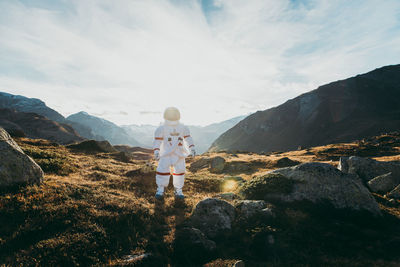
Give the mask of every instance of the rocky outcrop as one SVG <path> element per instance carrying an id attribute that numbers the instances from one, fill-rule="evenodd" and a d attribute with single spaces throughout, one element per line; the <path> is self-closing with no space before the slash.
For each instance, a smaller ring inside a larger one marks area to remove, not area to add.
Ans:
<path id="1" fill-rule="evenodd" d="M 22 184 L 34 184 L 41 183 L 43 179 L 44 174 L 42 170 L 30 157 L 26 155 L 10 136 L 3 128 L 0 128 L 0 186 L 5 187 Z"/>
<path id="2" fill-rule="evenodd" d="M 400 177 L 400 162 L 387 162 L 377 161 L 373 159 L 353 156 L 348 158 L 345 157 L 340 159 L 339 170 L 346 173 L 353 174 L 357 174 L 365 183 L 376 177 L 391 172 L 394 177 Z"/>
<path id="3" fill-rule="evenodd" d="M 190 224 L 194 227 L 200 230 L 209 238 L 213 238 L 222 236 L 230 231 L 232 227 L 232 224 L 235 218 L 235 208 L 231 204 L 226 201 L 220 199 L 212 198 L 208 198 L 199 202 L 194 209 L 190 219 Z"/>
<path id="4" fill-rule="evenodd" d="M 394 189 L 400 182 L 400 176 L 395 176 L 391 173 L 387 173 L 376 177 L 369 181 L 368 185 L 372 192 L 382 193 L 386 193 Z"/>
<path id="5" fill-rule="evenodd" d="M 246 198 L 288 202 L 300 201 L 305 200 L 315 203 L 323 203 L 327 200 L 333 207 L 341 209 L 346 208 L 356 210 L 365 210 L 370 212 L 375 215 L 381 215 L 380 210 L 377 203 L 367 188 L 352 174 L 346 174 L 328 164 L 320 163 L 305 163 L 296 166 L 275 170 L 260 178 L 252 179 L 244 184 L 242 191 Z"/>

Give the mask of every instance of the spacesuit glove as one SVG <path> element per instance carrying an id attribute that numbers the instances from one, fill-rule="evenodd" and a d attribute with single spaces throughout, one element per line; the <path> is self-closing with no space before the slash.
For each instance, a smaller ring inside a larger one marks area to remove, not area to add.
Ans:
<path id="1" fill-rule="evenodd" d="M 196 152 L 194 148 L 191 148 L 191 153 L 189 154 L 193 157 L 197 156 L 196 155 Z"/>
<path id="2" fill-rule="evenodd" d="M 160 158 L 160 151 L 159 150 L 155 150 L 154 153 L 154 158 L 157 162 Z"/>

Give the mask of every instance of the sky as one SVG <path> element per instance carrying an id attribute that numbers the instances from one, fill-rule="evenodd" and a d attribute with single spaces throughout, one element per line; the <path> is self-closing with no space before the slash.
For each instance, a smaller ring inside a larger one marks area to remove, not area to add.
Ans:
<path id="1" fill-rule="evenodd" d="M 34 1 L 0 0 L 0 91 L 41 99 L 65 116 L 81 111 L 102 117 L 120 125 L 131 124 L 158 124 L 162 119 L 163 110 L 170 105 L 180 108 L 182 122 L 192 125 L 204 125 L 276 106 L 302 93 L 315 89 L 320 85 L 370 71 L 378 67 L 400 63 L 400 0 L 390 0 L 175 0 L 38 0 Z"/>

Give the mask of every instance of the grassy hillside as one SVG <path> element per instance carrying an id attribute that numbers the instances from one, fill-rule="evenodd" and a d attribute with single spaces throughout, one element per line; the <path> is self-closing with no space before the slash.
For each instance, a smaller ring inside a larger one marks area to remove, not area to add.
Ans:
<path id="1" fill-rule="evenodd" d="M 222 173 L 212 173 L 206 168 L 199 168 L 194 163 L 188 172 L 184 190 L 187 197 L 184 203 L 174 201 L 172 184 L 168 190 L 164 204 L 154 201 L 155 184 L 154 177 L 154 167 L 145 154 L 121 161 L 116 153 L 91 153 L 77 152 L 44 140 L 16 139 L 21 148 L 41 165 L 46 174 L 43 184 L 5 190 L 0 193 L 0 262 L 9 265 L 106 265 L 159 266 L 175 265 L 190 266 L 178 255 L 174 254 L 173 245 L 175 230 L 183 225 L 198 201 L 227 192 L 235 192 L 239 188 L 235 182 L 225 183 L 223 178 L 228 175 L 239 175 L 245 179 L 294 162 L 320 161 L 336 165 L 340 155 L 357 155 L 374 157 L 379 160 L 400 160 L 399 135 L 386 135 L 375 139 L 361 141 L 356 143 L 331 145 L 283 153 L 276 152 L 264 155 L 249 153 L 229 153 L 205 154 L 195 159 L 205 161 L 216 156 L 224 157 L 228 168 Z M 239 259 L 245 260 L 247 266 L 304 264 L 353 265 L 396 265 L 400 260 L 397 249 L 400 244 L 400 212 L 399 203 L 390 202 L 382 196 L 375 195 L 384 213 L 383 219 L 372 219 L 362 214 L 351 215 L 339 213 L 334 216 L 308 206 L 283 208 L 276 225 L 268 225 L 258 222 L 234 230 L 237 234 L 234 240 L 221 240 L 217 254 L 210 258 L 207 266 L 229 266 Z M 272 232 L 277 233 L 278 240 L 276 246 L 269 248 L 268 255 L 264 252 L 266 235 Z M 251 248 L 244 245 L 247 239 L 253 239 Z M 311 212 L 322 216 L 309 216 Z M 193 163 L 189 159 L 188 168 Z M 286 157 L 290 159 L 279 160 Z"/>

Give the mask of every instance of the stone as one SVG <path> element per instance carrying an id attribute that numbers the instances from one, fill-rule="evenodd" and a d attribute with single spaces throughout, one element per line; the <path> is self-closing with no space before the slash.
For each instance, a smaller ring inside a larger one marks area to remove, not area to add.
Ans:
<path id="1" fill-rule="evenodd" d="M 276 161 L 275 166 L 278 167 L 282 168 L 283 167 L 287 167 L 294 166 L 300 164 L 300 162 L 299 161 L 291 160 L 291 159 L 287 157 L 283 157 Z"/>
<path id="2" fill-rule="evenodd" d="M 373 159 L 354 156 L 347 159 L 347 165 L 343 162 L 342 167 L 338 168 L 343 172 L 353 174 L 357 174 L 365 183 L 376 177 L 391 172 L 395 176 L 400 176 L 400 162 L 396 161 L 386 162 L 381 161 L 377 161 Z M 342 161 L 346 161 L 343 157 Z"/>
<path id="3" fill-rule="evenodd" d="M 400 184 L 386 195 L 390 198 L 396 199 L 400 199 Z"/>
<path id="4" fill-rule="evenodd" d="M 215 173 L 220 173 L 224 170 L 225 164 L 225 159 L 219 156 L 212 158 L 210 164 L 210 172 Z"/>
<path id="5" fill-rule="evenodd" d="M 238 212 L 238 217 L 245 220 L 249 219 L 255 215 L 263 213 L 263 210 L 266 206 L 266 202 L 262 200 L 241 200 L 243 201 L 238 201 L 235 206 Z"/>
<path id="6" fill-rule="evenodd" d="M 210 158 L 201 158 L 197 160 L 190 164 L 189 170 L 192 172 L 196 172 L 201 169 L 206 168 L 208 168 L 210 164 Z"/>
<path id="7" fill-rule="evenodd" d="M 190 227 L 185 227 L 181 229 L 177 229 L 174 241 L 173 242 L 174 253 L 176 257 L 180 258 L 184 255 L 189 258 L 193 261 L 197 262 L 209 258 L 216 250 L 216 243 L 205 236 L 203 232 L 196 228 Z"/>
<path id="8" fill-rule="evenodd" d="M 235 218 L 235 208 L 231 204 L 226 201 L 220 199 L 214 198 L 208 198 L 199 202 L 195 207 L 190 218 L 190 224 L 194 227 L 200 230 L 209 238 L 213 238 L 225 235 L 225 234 L 230 232 L 232 227 L 232 223 Z"/>
<path id="9" fill-rule="evenodd" d="M 400 176 L 396 177 L 390 172 L 391 173 L 384 174 L 376 177 L 369 181 L 368 184 L 369 187 L 372 192 L 381 193 L 386 193 L 394 189 L 400 182 Z"/>
<path id="10" fill-rule="evenodd" d="M 42 182 L 44 174 L 40 167 L 33 159 L 26 155 L 18 145 L 4 129 L 0 127 L 0 187 L 7 187 L 15 185 L 26 184 L 38 184 Z"/>
<path id="11" fill-rule="evenodd" d="M 368 211 L 374 215 L 382 215 L 377 203 L 369 191 L 355 175 L 341 172 L 330 164 L 313 162 L 311 163 L 304 163 L 296 166 L 279 169 L 267 173 L 266 178 L 261 180 L 257 183 L 250 181 L 246 182 L 243 186 L 247 191 L 243 190 L 246 198 L 246 194 L 253 199 L 261 199 L 271 201 L 293 202 L 298 201 L 307 200 L 317 204 L 328 202 L 335 208 L 342 209 L 347 208 L 355 210 L 363 210 Z M 272 183 L 268 183 L 268 175 L 282 175 L 278 177 L 272 176 L 276 181 Z"/>

